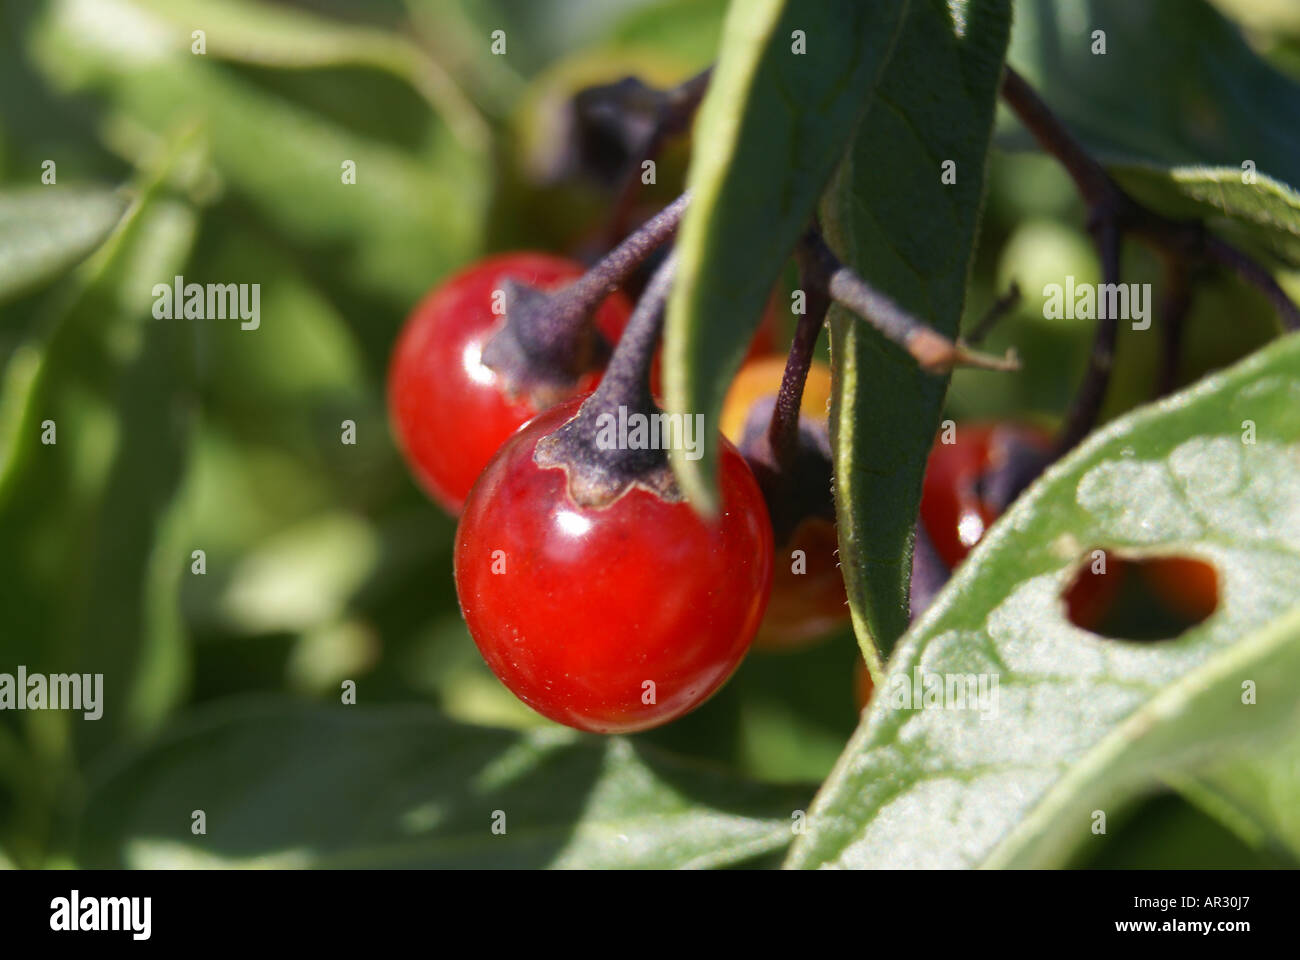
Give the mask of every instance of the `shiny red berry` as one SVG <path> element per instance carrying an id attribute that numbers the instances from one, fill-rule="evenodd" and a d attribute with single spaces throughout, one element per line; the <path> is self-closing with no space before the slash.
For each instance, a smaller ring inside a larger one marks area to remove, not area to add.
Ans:
<path id="1" fill-rule="evenodd" d="M 542 414 L 509 439 L 488 466 L 467 500 L 455 540 L 455 580 L 462 610 L 474 640 L 491 669 L 521 700 L 553 720 L 587 731 L 613 733 L 642 730 L 668 722 L 697 707 L 725 682 L 745 655 L 762 618 L 772 579 L 773 551 L 770 524 L 758 485 L 742 457 L 724 440 L 719 469 L 722 509 L 715 521 L 702 518 L 683 500 L 665 499 L 642 486 L 633 486 L 603 507 L 581 507 L 569 495 L 567 469 L 539 466 L 533 455 L 538 442 L 575 415 L 582 403 L 572 399 Z"/>
<path id="2" fill-rule="evenodd" d="M 450 513 L 458 513 L 472 485 L 498 448 L 518 427 L 540 411 L 527 396 L 510 396 L 503 378 L 480 361 L 485 342 L 504 325 L 504 317 L 494 310 L 507 279 L 545 290 L 563 286 L 584 273 L 580 263 L 544 254 L 523 252 L 493 256 L 476 263 L 440 284 L 412 312 L 395 347 L 388 378 L 389 413 L 399 445 L 421 486 Z M 610 344 L 618 341 L 632 308 L 622 294 L 614 293 L 599 306 L 593 321 Z M 591 390 L 599 374 L 585 374 L 574 387 L 575 394 Z"/>
<path id="3" fill-rule="evenodd" d="M 1018 494 L 1021 486 L 1044 467 L 1053 444 L 1050 433 L 1026 424 L 1002 422 L 957 425 L 953 444 L 937 442 L 931 452 L 924 483 L 920 515 L 935 551 L 949 568 L 957 566 L 984 535 L 985 531 Z M 1079 626 L 1093 630 L 1111 611 L 1127 572 L 1123 559 L 1110 557 L 1104 573 L 1092 573 L 1091 561 L 1085 563 L 1062 594 L 1069 620 Z"/>
<path id="4" fill-rule="evenodd" d="M 996 488 L 1015 458 L 1029 456 L 1045 456 L 1053 444 L 1050 434 L 1036 427 L 1014 423 L 976 423 L 957 425 L 953 443 L 936 442 L 930 454 L 924 481 L 920 513 L 935 550 L 949 568 L 955 568 L 983 536 L 985 531 L 1008 504 Z"/>

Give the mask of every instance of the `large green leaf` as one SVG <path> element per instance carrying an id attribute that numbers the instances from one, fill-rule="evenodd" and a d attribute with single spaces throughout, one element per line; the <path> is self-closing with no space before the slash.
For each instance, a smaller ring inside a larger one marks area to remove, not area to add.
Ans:
<path id="1" fill-rule="evenodd" d="M 1243 741 L 1300 721 L 1300 612 L 1295 593 L 1300 565 L 1300 336 L 1291 336 L 1178 395 L 1114 421 L 1049 471 L 997 522 L 897 650 L 866 716 L 810 813 L 810 830 L 791 851 L 791 865 L 914 866 L 1053 865 L 1090 837 L 1094 811 L 1112 812 L 1153 780 L 1219 761 Z M 1059 594 L 1096 548 L 1134 555 L 1191 554 L 1216 566 L 1221 600 L 1211 617 L 1171 642 L 1134 642 L 1106 639 L 1070 624 Z M 949 680 L 968 675 L 998 684 L 994 709 L 907 709 L 902 692 L 921 671 Z M 1254 683 L 1254 703 L 1245 703 L 1244 682 Z"/>
<path id="2" fill-rule="evenodd" d="M 1259 171 L 1292 185 L 1300 184 L 1300 86 L 1256 56 L 1237 30 L 1203 0 L 1079 0 L 1065 5 L 1054 0 L 1017 0 L 1015 33 L 1008 59 L 1036 85 L 1048 103 L 1090 147 L 1110 160 L 1183 165 L 1205 163 L 1239 168 L 1242 160 L 1254 160 Z M 1105 31 L 1106 54 L 1093 54 L 1093 32 Z"/>
<path id="3" fill-rule="evenodd" d="M 122 193 L 111 189 L 52 185 L 0 192 L 0 302 L 35 286 L 74 265 L 94 250 L 109 234 L 127 208 L 128 200 Z"/>
<path id="4" fill-rule="evenodd" d="M 873 284 L 931 326 L 955 337 L 962 311 L 983 193 L 985 161 L 1011 15 L 1005 0 L 978 0 L 957 6 L 938 0 L 914 0 L 892 57 L 857 132 L 847 158 L 823 206 L 825 230 L 841 256 Z M 907 627 L 912 535 L 926 460 L 942 407 L 947 380 L 921 371 L 912 358 L 839 309 L 832 310 L 831 347 L 835 390 L 830 420 L 835 449 L 835 487 L 841 560 L 859 643 L 874 669 Z M 955 183 L 942 182 L 943 163 L 955 162 Z"/>
<path id="5" fill-rule="evenodd" d="M 196 217 L 189 205 L 156 197 L 161 172 L 151 178 L 113 236 L 64 291 L 56 291 L 50 302 L 52 326 L 14 351 L 8 370 L 25 389 L 5 397 L 5 457 L 0 466 L 0 600 L 6 619 L 0 638 L 0 662 L 26 665 L 31 672 L 104 673 L 103 718 L 80 728 L 98 744 L 110 730 L 138 729 L 158 719 L 173 704 L 183 681 L 183 640 L 176 603 L 176 583 L 191 548 L 179 542 L 178 502 L 186 462 L 190 427 L 191 325 L 185 320 L 154 320 L 151 316 L 151 286 L 181 269 L 193 241 Z"/>
<path id="6" fill-rule="evenodd" d="M 91 793 L 81 834 L 80 862 L 85 866 L 520 867 L 714 867 L 738 863 L 783 849 L 793 835 L 794 813 L 805 805 L 809 790 L 757 785 L 681 760 L 629 739 L 587 737 L 562 729 L 520 732 L 457 724 L 421 707 L 299 706 L 262 703 L 212 710 L 120 765 Z M 198 808 L 206 813 L 207 835 L 191 834 L 191 813 Z M 504 815 L 504 833 L 492 832 L 497 812 Z"/>
<path id="7" fill-rule="evenodd" d="M 669 304 L 665 340 L 667 406 L 672 410 L 703 413 L 708 423 L 716 424 L 728 382 L 737 369 L 778 276 L 801 233 L 807 228 L 825 183 L 833 171 L 887 59 L 907 2 L 888 0 L 867 4 L 841 0 L 805 5 L 779 0 L 757 0 L 730 5 L 714 75 L 697 120 L 688 184 L 693 194 L 678 240 L 679 271 Z M 718 436 L 706 430 L 703 457 L 692 460 L 674 450 L 675 467 L 686 493 L 704 509 L 716 507 L 715 477 Z M 806 35 L 807 53 L 792 53 L 796 29 Z"/>

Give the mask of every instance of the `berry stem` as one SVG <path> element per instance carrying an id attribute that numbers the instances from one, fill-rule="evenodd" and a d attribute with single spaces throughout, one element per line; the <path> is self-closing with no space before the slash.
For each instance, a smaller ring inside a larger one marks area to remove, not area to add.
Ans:
<path id="1" fill-rule="evenodd" d="M 799 450 L 799 426 L 800 410 L 807 377 L 811 368 L 818 338 L 831 302 L 825 286 L 815 281 L 816 265 L 811 262 L 805 248 L 801 247 L 797 252 L 800 270 L 800 282 L 806 298 L 805 311 L 798 319 L 769 425 L 768 439 L 774 461 L 780 472 L 789 474 L 793 469 Z"/>
<path id="2" fill-rule="evenodd" d="M 662 444 L 636 447 L 611 445 L 607 442 L 614 426 L 631 423 L 639 416 L 650 418 L 658 412 L 649 388 L 650 376 L 667 300 L 675 272 L 675 257 L 670 255 L 656 270 L 637 305 L 598 388 L 583 403 L 574 417 L 537 443 L 533 459 L 540 467 L 563 469 L 566 473 L 569 498 L 580 507 L 605 508 L 635 485 L 647 490 L 664 500 L 676 502 L 682 499 Z"/>
<path id="3" fill-rule="evenodd" d="M 1105 398 L 1112 372 L 1120 318 L 1103 309 L 1098 319 L 1086 373 L 1055 442 L 1052 459 L 1055 460 L 1069 451 L 1091 432 L 1097 421 Z M 1120 277 L 1121 234 L 1117 224 L 1112 221 L 1103 221 L 1094 233 L 1101 254 L 1104 284 L 1118 284 Z"/>
<path id="4" fill-rule="evenodd" d="M 656 270 L 641 297 L 614 352 L 603 378 L 590 400 L 594 407 L 615 411 L 621 405 L 644 413 L 654 407 L 650 389 L 650 378 L 656 348 L 661 334 L 667 299 L 675 275 L 676 259 L 671 253 Z"/>
<path id="5" fill-rule="evenodd" d="M 999 322 L 1011 312 L 1020 302 L 1022 294 L 1017 282 L 1012 282 L 1007 292 L 998 297 L 985 313 L 976 323 L 971 333 L 964 338 L 966 343 L 971 346 L 978 346 Z"/>
<path id="6" fill-rule="evenodd" d="M 811 275 L 827 290 L 831 299 L 854 312 L 889 340 L 907 350 L 923 369 L 933 373 L 948 372 L 959 365 L 1002 371 L 1017 370 L 1019 365 L 1012 352 L 1001 358 L 972 351 L 962 342 L 952 340 L 920 321 L 873 287 L 836 257 L 816 230 L 810 230 L 802 240 Z"/>
<path id="7" fill-rule="evenodd" d="M 1176 384 L 1186 318 L 1191 306 L 1190 269 L 1183 260 L 1168 257 L 1165 262 L 1165 282 L 1160 311 L 1162 336 L 1162 347 L 1156 395 L 1162 397 L 1172 392 Z"/>
<path id="8" fill-rule="evenodd" d="M 624 283 L 647 258 L 675 234 L 690 199 L 689 191 L 684 193 L 627 237 L 581 277 L 561 292 L 566 302 L 589 313 L 607 296 Z"/>
<path id="9" fill-rule="evenodd" d="M 591 316 L 602 301 L 622 285 L 647 258 L 674 235 L 691 197 L 684 192 L 569 286 L 547 293 L 519 283 L 505 282 L 506 323 L 485 345 L 481 362 L 501 375 L 511 393 L 528 394 L 539 409 L 544 409 L 572 390 L 580 375 L 603 365 L 610 355 L 610 346 L 592 325 Z"/>

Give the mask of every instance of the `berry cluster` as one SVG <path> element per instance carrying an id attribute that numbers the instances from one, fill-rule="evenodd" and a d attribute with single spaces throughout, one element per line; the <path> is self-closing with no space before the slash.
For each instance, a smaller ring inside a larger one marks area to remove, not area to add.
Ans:
<path id="1" fill-rule="evenodd" d="M 890 314 L 880 329 L 932 371 L 962 363 L 999 366 L 906 316 L 839 262 L 813 229 L 798 249 L 805 299 L 787 358 L 774 354 L 774 294 L 726 401 L 721 420 L 720 511 L 701 517 L 682 496 L 668 462 L 666 445 L 602 444 L 602 424 L 662 418 L 658 405 L 658 341 L 675 258 L 665 257 L 633 310 L 624 292 L 642 265 L 673 236 L 690 197 L 685 194 L 633 232 L 591 269 L 548 254 L 527 252 L 488 257 L 441 284 L 418 305 L 396 343 L 387 389 L 394 432 L 415 476 L 431 497 L 460 519 L 455 548 L 455 579 L 463 615 L 486 662 L 516 695 L 542 714 L 583 730 L 633 732 L 670 721 L 702 703 L 730 676 L 757 637 L 758 647 L 789 650 L 816 640 L 847 621 L 847 598 L 838 565 L 827 414 L 831 393 L 830 370 L 812 358 L 832 298 L 873 322 L 875 311 Z"/>
<path id="2" fill-rule="evenodd" d="M 608 422 L 660 422 L 658 342 L 675 260 L 669 251 L 633 307 L 627 293 L 645 264 L 670 243 L 691 198 L 685 194 L 650 218 L 591 268 L 547 253 L 520 252 L 488 257 L 438 285 L 413 311 L 395 347 L 388 382 L 390 414 L 399 445 L 421 487 L 459 521 L 454 555 L 456 588 L 469 630 L 489 667 L 519 698 L 547 717 L 577 728 L 608 733 L 642 730 L 670 721 L 699 705 L 728 679 L 752 645 L 772 650 L 798 649 L 845 624 L 849 608 L 838 562 L 829 424 L 831 370 L 814 359 L 816 342 L 832 301 L 845 307 L 904 350 L 927 372 L 945 372 L 959 365 L 1014 370 L 1016 361 L 983 356 L 921 324 L 838 260 L 812 224 L 795 251 L 804 303 L 787 355 L 776 355 L 772 305 L 726 398 L 720 423 L 719 512 L 699 515 L 680 492 L 663 444 L 607 444 L 600 439 Z M 1099 378 L 1092 378 L 1058 438 L 1023 424 L 966 424 L 934 445 L 924 480 L 912 570 L 911 613 L 916 618 L 993 521 L 1046 466 L 1073 445 L 1095 418 Z M 1200 570 L 1175 561 L 1142 567 L 1142 580 L 1194 613 L 1213 608 L 1215 584 Z M 1110 609 L 1128 568 L 1118 557 L 1107 577 L 1080 577 L 1064 597 L 1071 620 L 1091 629 Z M 654 102 L 655 127 L 642 152 L 685 126 L 707 83 L 708 71 Z M 626 83 L 588 92 L 585 103 L 604 103 L 599 115 L 620 116 L 646 92 Z M 625 188 L 612 221 L 619 236 L 633 196 Z M 1016 107 L 1028 96 L 1012 74 L 1005 94 Z M 871 679 L 860 669 L 859 699 L 870 696 Z"/>
<path id="3" fill-rule="evenodd" d="M 699 516 L 678 492 L 663 449 L 606 449 L 596 442 L 598 418 L 605 412 L 657 413 L 651 389 L 663 302 L 671 272 L 663 268 L 634 315 L 622 293 L 606 291 L 593 310 L 580 265 L 541 254 L 520 253 L 486 259 L 444 282 L 416 308 L 397 344 L 388 381 L 391 415 L 403 451 L 424 488 L 451 513 L 461 515 L 455 545 L 455 579 L 463 614 L 484 659 L 509 689 L 538 712 L 579 729 L 609 733 L 652 728 L 692 710 L 727 680 L 748 650 L 768 601 L 773 565 L 772 531 L 761 491 L 746 460 L 724 440 L 720 472 L 723 510 L 714 519 Z M 506 336 L 513 350 L 495 349 Z"/>

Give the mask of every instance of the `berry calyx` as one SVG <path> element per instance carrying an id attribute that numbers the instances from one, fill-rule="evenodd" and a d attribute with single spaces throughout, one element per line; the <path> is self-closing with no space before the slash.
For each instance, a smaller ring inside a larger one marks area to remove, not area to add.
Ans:
<path id="1" fill-rule="evenodd" d="M 494 453 L 513 432 L 541 409 L 533 398 L 512 391 L 501 373 L 483 362 L 484 345 L 504 327 L 505 320 L 493 302 L 512 289 L 549 290 L 565 286 L 583 275 L 582 264 L 542 253 L 521 252 L 487 257 L 441 283 L 414 309 L 396 344 L 388 376 L 388 400 L 390 416 L 398 443 L 420 485 L 451 514 L 458 513 L 469 490 Z M 622 294 L 612 293 L 594 312 L 594 328 L 609 342 L 617 341 L 632 310 Z M 569 388 L 574 392 L 591 391 L 599 376 L 594 369 L 577 377 Z"/>
<path id="2" fill-rule="evenodd" d="M 573 283 L 551 293 L 532 285 L 510 282 L 505 285 L 505 324 L 483 345 L 482 363 L 499 375 L 508 394 L 528 396 L 539 411 L 573 394 L 583 373 L 605 366 L 611 342 L 601 336 L 588 320 L 599 304 L 632 276 L 641 264 L 674 234 L 690 199 L 685 193 L 645 223 Z"/>
<path id="3" fill-rule="evenodd" d="M 606 415 L 628 422 L 656 414 L 649 392 L 649 375 L 671 271 L 671 259 L 651 281 L 598 390 L 584 400 L 574 398 L 544 412 L 511 437 L 488 465 L 469 496 L 457 531 L 454 561 L 458 597 L 471 634 L 492 671 L 523 701 L 557 722 L 592 732 L 627 733 L 661 725 L 700 705 L 725 682 L 747 652 L 766 605 L 772 577 L 772 539 L 766 509 L 755 478 L 739 453 L 723 439 L 719 471 L 722 510 L 711 520 L 698 515 L 682 497 L 670 473 L 665 448 L 601 440 Z"/>

